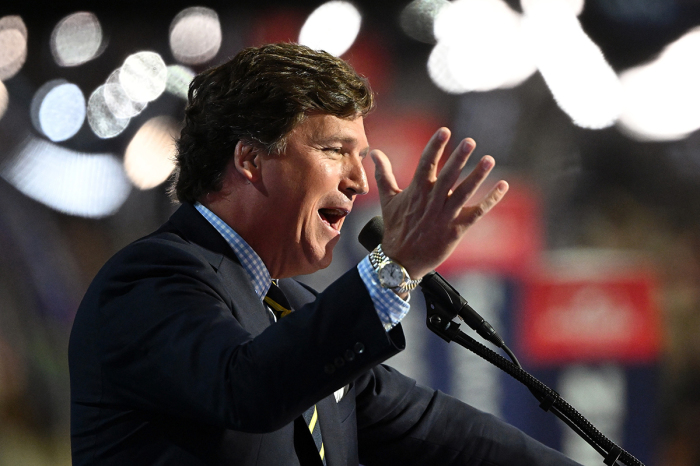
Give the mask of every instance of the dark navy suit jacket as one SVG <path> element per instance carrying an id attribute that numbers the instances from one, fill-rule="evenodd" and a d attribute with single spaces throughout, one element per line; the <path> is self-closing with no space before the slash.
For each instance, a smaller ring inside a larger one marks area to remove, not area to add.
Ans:
<path id="1" fill-rule="evenodd" d="M 244 270 L 221 235 L 189 204 L 183 204 L 160 230 L 128 246 L 107 262 L 91 284 L 76 315 L 69 346 L 71 389 L 71 427 L 73 462 L 77 465 L 320 465 L 312 439 L 300 416 L 310 406 L 317 403 L 328 466 L 353 465 L 479 465 L 575 464 L 558 453 L 529 438 L 516 429 L 449 396 L 424 387 L 380 363 L 405 347 L 400 326 L 387 333 L 382 327 L 368 293 L 356 269 L 350 270 L 320 294 L 291 279 L 279 283 L 296 311 L 273 325 L 270 315 L 256 295 Z M 338 403 L 332 393 L 348 384 L 348 392 Z"/>

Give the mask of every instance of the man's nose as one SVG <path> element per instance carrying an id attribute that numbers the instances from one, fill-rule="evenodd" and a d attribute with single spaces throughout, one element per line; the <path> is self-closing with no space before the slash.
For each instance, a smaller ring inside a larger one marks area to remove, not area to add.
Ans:
<path id="1" fill-rule="evenodd" d="M 341 183 L 341 190 L 349 195 L 363 195 L 369 193 L 369 186 L 363 164 L 363 158 L 358 155 L 351 156 L 346 165 L 343 179 Z"/>

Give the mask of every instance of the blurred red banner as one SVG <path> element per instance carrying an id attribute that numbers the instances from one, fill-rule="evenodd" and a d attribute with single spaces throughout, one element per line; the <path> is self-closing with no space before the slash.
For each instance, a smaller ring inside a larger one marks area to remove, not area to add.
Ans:
<path id="1" fill-rule="evenodd" d="M 597 268 L 589 268 L 585 266 L 588 271 L 580 274 L 576 272 L 581 266 L 580 261 L 572 260 L 566 270 L 559 274 L 553 271 L 532 276 L 524 283 L 522 306 L 515 332 L 519 335 L 521 353 L 526 361 L 534 365 L 556 365 L 573 362 L 605 362 L 609 361 L 630 363 L 651 362 L 657 358 L 661 347 L 661 320 L 655 297 L 657 287 L 653 274 L 643 267 L 632 267 L 611 271 L 608 265 L 613 259 L 607 258 L 607 264 Z"/>

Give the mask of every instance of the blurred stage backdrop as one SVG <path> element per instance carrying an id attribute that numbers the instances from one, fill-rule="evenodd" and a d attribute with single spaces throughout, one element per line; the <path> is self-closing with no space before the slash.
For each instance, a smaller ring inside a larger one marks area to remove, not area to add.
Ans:
<path id="1" fill-rule="evenodd" d="M 365 121 L 370 143 L 390 155 L 400 183 L 406 186 L 425 142 L 439 125 L 451 127 L 455 141 L 470 135 L 477 141 L 476 155 L 492 154 L 499 164 L 492 180 L 507 178 L 513 187 L 501 205 L 474 227 L 441 271 L 500 332 L 527 368 L 563 395 L 605 433 L 649 465 L 699 465 L 700 395 L 700 100 L 700 2 L 693 0 L 490 0 L 339 1 L 121 2 L 26 2 L 0 4 L 0 465 L 69 465 L 69 390 L 66 349 L 73 316 L 86 287 L 101 265 L 118 249 L 158 227 L 175 208 L 165 193 L 189 81 L 195 73 L 229 58 L 246 46 L 278 41 L 297 41 L 343 57 L 369 78 L 378 96 L 378 109 Z M 389 362 L 413 377 L 504 418 L 587 465 L 603 464 L 596 454 L 550 414 L 544 413 L 524 388 L 464 349 L 444 342 L 425 328 L 422 296 L 416 292 L 407 322 L 408 350 Z M 301 279 L 321 289 L 365 255 L 355 237 L 365 222 L 379 211 L 375 189 L 356 203 L 330 269 Z"/>

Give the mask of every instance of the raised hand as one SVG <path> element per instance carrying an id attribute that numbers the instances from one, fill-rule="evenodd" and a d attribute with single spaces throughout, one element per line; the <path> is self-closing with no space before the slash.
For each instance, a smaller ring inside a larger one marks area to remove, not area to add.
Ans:
<path id="1" fill-rule="evenodd" d="M 441 264 L 453 251 L 469 227 L 496 205 L 508 190 L 508 183 L 501 180 L 477 203 L 466 205 L 469 200 L 494 167 L 496 161 L 490 156 L 484 156 L 468 176 L 455 186 L 463 169 L 476 145 L 473 139 L 468 138 L 461 141 L 438 174 L 438 165 L 450 136 L 449 128 L 440 128 L 433 136 L 424 150 L 413 178 L 409 186 L 403 190 L 398 186 L 387 155 L 377 149 L 370 154 L 375 164 L 375 171 L 385 228 L 382 244 L 382 248 L 385 254 L 406 268 L 412 279 L 420 278 Z"/>

